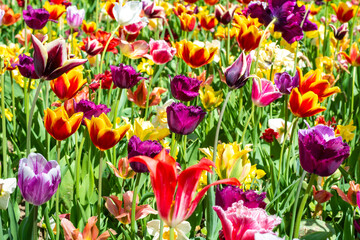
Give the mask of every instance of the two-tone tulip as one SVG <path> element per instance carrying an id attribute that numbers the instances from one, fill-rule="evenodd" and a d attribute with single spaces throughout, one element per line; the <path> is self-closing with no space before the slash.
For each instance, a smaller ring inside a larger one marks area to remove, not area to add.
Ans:
<path id="1" fill-rule="evenodd" d="M 262 32 L 254 25 L 247 26 L 244 24 L 235 25 L 239 28 L 239 32 L 237 36 L 237 41 L 241 49 L 247 52 L 251 51 L 255 49 L 259 46 L 262 34 Z"/>
<path id="2" fill-rule="evenodd" d="M 195 15 L 191 15 L 184 12 L 178 17 L 180 19 L 181 27 L 182 31 L 186 31 L 189 32 L 193 31 L 196 25 L 196 19 Z"/>
<path id="3" fill-rule="evenodd" d="M 300 117 L 309 117 L 317 114 L 326 110 L 326 107 L 321 107 L 319 102 L 318 99 L 318 95 L 311 91 L 307 92 L 303 95 L 300 93 L 298 88 L 293 88 L 290 94 L 289 101 L 289 106 L 291 111 L 295 116 Z"/>
<path id="4" fill-rule="evenodd" d="M 96 27 L 96 23 L 94 22 L 90 22 L 88 23 L 84 20 L 83 19 L 82 26 L 82 30 L 83 30 L 85 34 L 90 35 L 95 32 Z"/>
<path id="5" fill-rule="evenodd" d="M 89 56 L 93 57 L 94 56 L 101 53 L 103 51 L 104 47 L 97 39 L 93 39 L 85 38 L 83 40 L 84 44 L 81 49 L 86 52 Z"/>
<path id="6" fill-rule="evenodd" d="M 134 92 L 130 89 L 128 89 L 127 95 L 129 101 L 133 102 L 138 106 L 142 108 L 145 108 L 147 99 L 148 90 L 145 83 L 145 79 L 142 80 L 142 81 Z M 155 87 L 149 96 L 149 106 L 154 106 L 159 104 L 161 100 L 161 94 L 166 93 L 167 89 L 160 87 Z"/>
<path id="7" fill-rule="evenodd" d="M 266 79 L 262 79 L 258 80 L 253 79 L 252 93 L 251 97 L 254 104 L 257 106 L 261 107 L 268 106 L 269 104 L 282 96 L 282 94 L 276 86 L 270 81 Z M 261 83 L 261 88 L 260 86 Z"/>
<path id="8" fill-rule="evenodd" d="M 126 41 L 122 40 L 121 39 L 119 46 L 121 51 L 123 55 L 131 59 L 138 59 L 143 57 L 147 54 L 149 49 L 149 45 L 146 41 L 142 40 L 140 40 L 130 43 Z"/>
<path id="9" fill-rule="evenodd" d="M 92 117 L 91 120 L 85 118 L 85 123 L 87 127 L 91 140 L 93 143 L 99 150 L 104 151 L 109 149 L 113 147 L 123 138 L 125 134 L 130 128 L 131 124 L 126 124 L 116 129 L 112 129 L 112 125 L 109 119 L 105 113 L 103 113 L 98 117 Z"/>
<path id="10" fill-rule="evenodd" d="M 176 54 L 176 49 L 172 47 L 164 40 L 156 40 L 150 39 L 149 45 L 150 49 L 150 55 L 147 57 L 150 59 L 156 64 L 160 65 L 168 62 L 174 58 L 172 57 Z"/>
<path id="11" fill-rule="evenodd" d="M 63 105 L 53 111 L 48 108 L 44 111 L 45 115 L 44 116 L 44 124 L 45 128 L 50 135 L 56 140 L 61 141 L 69 137 L 77 131 L 80 126 L 83 116 L 83 112 L 75 113 L 69 118 L 69 117 Z"/>
<path id="12" fill-rule="evenodd" d="M 338 28 L 337 29 L 334 25 L 330 24 L 329 23 L 329 27 L 331 27 L 333 31 L 334 35 L 335 38 L 339 41 L 341 41 L 349 31 L 348 29 L 348 25 L 349 24 L 345 23 L 343 24 Z"/>
<path id="13" fill-rule="evenodd" d="M 44 45 L 33 35 L 32 36 L 34 51 L 34 65 L 36 74 L 41 78 L 45 80 L 52 80 L 59 77 L 66 72 L 86 62 L 86 59 L 68 59 L 68 55 L 65 40 L 63 39 L 57 39 L 51 42 Z"/>
<path id="14" fill-rule="evenodd" d="M 234 15 L 235 11 L 235 10 L 237 7 L 238 6 L 234 6 L 229 9 L 225 9 L 225 7 L 219 4 L 215 8 L 215 16 L 219 22 L 223 24 L 224 25 L 226 25 L 230 23 Z"/>
<path id="15" fill-rule="evenodd" d="M 58 4 L 51 4 L 47 1 L 46 1 L 43 7 L 45 9 L 49 12 L 50 15 L 49 20 L 52 20 L 57 21 L 62 15 L 62 14 L 66 12 L 66 9 L 64 5 Z"/>
<path id="16" fill-rule="evenodd" d="M 336 14 L 337 19 L 342 23 L 344 23 L 348 22 L 354 17 L 355 13 L 356 7 L 349 2 L 339 2 L 338 6 L 334 3 L 331 4 L 331 6 L 335 12 Z"/>
<path id="17" fill-rule="evenodd" d="M 344 52 L 339 53 L 342 54 L 345 58 L 348 63 L 355 67 L 360 66 L 360 52 L 357 43 L 353 43 L 350 50 L 350 55 L 349 55 Z"/>
<path id="18" fill-rule="evenodd" d="M 230 66 L 226 69 L 224 74 L 226 79 L 226 82 L 229 87 L 233 89 L 237 89 L 243 87 L 246 83 L 248 80 L 250 75 L 250 71 L 252 60 L 251 55 L 245 56 L 247 55 L 243 52 L 242 52 L 236 61 Z"/>

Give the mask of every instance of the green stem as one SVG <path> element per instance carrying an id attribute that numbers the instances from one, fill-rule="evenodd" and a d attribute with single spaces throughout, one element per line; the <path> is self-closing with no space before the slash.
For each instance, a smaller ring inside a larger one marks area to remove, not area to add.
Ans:
<path id="1" fill-rule="evenodd" d="M 165 66 L 165 64 L 161 64 L 163 65 L 160 65 L 160 67 L 155 69 L 156 71 L 156 72 L 155 76 L 150 78 L 149 86 L 147 94 L 146 105 L 145 114 L 145 118 L 143 119 L 147 120 L 149 111 L 149 98 L 151 90 L 151 86 L 153 82 L 156 82 L 157 78 L 158 78 L 162 71 Z"/>
<path id="2" fill-rule="evenodd" d="M 2 222 L 2 218 L 1 214 L 2 216 L 2 211 L 0 211 L 0 239 L 4 239 L 3 235 Z"/>
<path id="3" fill-rule="evenodd" d="M 160 232 L 159 237 L 159 239 L 163 239 L 163 233 L 164 223 L 160 217 L 160 229 L 159 234 Z"/>
<path id="4" fill-rule="evenodd" d="M 100 151 L 99 169 L 99 173 L 98 190 L 98 194 L 97 211 L 98 220 L 97 224 L 99 229 L 101 225 L 100 223 L 101 217 L 100 219 L 101 210 L 102 192 L 102 181 L 103 163 L 103 158 L 104 152 L 102 151 Z"/>
<path id="5" fill-rule="evenodd" d="M 289 144 L 289 152 L 287 156 L 285 171 L 285 177 L 286 181 L 288 181 L 288 177 L 287 179 L 289 169 L 290 161 L 290 147 L 292 144 L 293 136 L 295 132 L 297 127 L 297 123 L 299 118 L 297 117 L 291 127 L 290 141 Z"/>
<path id="6" fill-rule="evenodd" d="M 282 163 L 284 151 L 285 145 L 287 138 L 287 97 L 288 97 L 285 93 L 284 100 L 284 107 L 285 121 L 284 138 L 282 144 L 280 155 L 279 166 L 278 178 L 277 180 L 279 181 L 281 174 L 282 167 Z"/>
<path id="7" fill-rule="evenodd" d="M 298 187 L 296 196 L 295 198 L 295 202 L 293 206 L 293 209 L 291 221 L 290 232 L 289 236 L 290 240 L 292 240 L 293 236 L 295 220 L 296 213 L 298 202 L 299 199 L 302 186 L 302 184 L 306 174 L 306 171 L 303 171 Z"/>
<path id="8" fill-rule="evenodd" d="M 5 72 L 1 75 L 1 107 L 2 127 L 2 154 L 3 160 L 2 160 L 4 167 L 4 175 L 3 173 L 4 178 L 7 178 L 8 174 L 7 155 L 7 146 L 6 129 L 6 125 L 5 106 L 5 80 L 4 76 Z M 0 65 L 1 63 L 1 68 L 3 67 L 4 63 L 3 59 L 2 59 Z"/>
<path id="9" fill-rule="evenodd" d="M 12 71 L 8 71 L 10 72 L 11 85 L 12 97 L 12 106 L 13 122 L 13 131 L 16 132 L 16 116 L 15 105 L 16 101 L 15 103 L 15 98 L 14 81 Z"/>
<path id="10" fill-rule="evenodd" d="M 175 234 L 175 229 L 171 227 L 170 226 L 169 240 L 174 240 Z"/>
<path id="11" fill-rule="evenodd" d="M 318 175 L 312 174 L 311 175 L 307 188 L 300 204 L 300 205 L 297 216 L 296 217 L 295 230 L 294 237 L 297 238 L 298 238 L 299 234 L 300 224 L 302 217 L 304 208 L 311 190 L 312 188 L 312 183 L 316 180 L 317 176 Z"/>
<path id="12" fill-rule="evenodd" d="M 228 25 L 228 29 L 227 40 L 226 47 L 227 61 L 229 67 L 230 65 L 230 29 L 231 23 L 229 23 Z"/>
<path id="13" fill-rule="evenodd" d="M 76 155 L 76 200 L 80 200 L 80 174 L 81 164 L 80 166 L 81 159 L 82 149 L 86 138 L 83 135 L 81 143 Z M 76 140 L 77 142 L 77 133 L 75 133 Z"/>
<path id="14" fill-rule="evenodd" d="M 131 230 L 133 238 L 134 240 L 137 232 L 136 227 L 136 221 L 135 217 L 136 211 L 136 200 L 138 192 L 141 176 L 142 176 L 141 173 L 137 173 L 135 177 L 136 178 L 134 187 L 132 203 L 131 212 Z"/>
<path id="15" fill-rule="evenodd" d="M 27 157 L 30 153 L 31 143 L 31 130 L 32 120 L 35 108 L 36 102 L 38 98 L 42 85 L 44 81 L 45 80 L 41 79 L 37 88 L 36 91 L 31 107 L 27 128 L 27 133 L 26 150 L 26 155 Z M 30 85 L 30 82 L 29 83 Z"/>
<path id="16" fill-rule="evenodd" d="M 243 143 L 246 131 L 251 119 L 253 118 L 254 112 L 255 110 L 254 103 L 252 103 L 251 113 L 248 118 L 245 125 L 242 135 L 240 142 L 240 145 L 241 143 L 244 147 L 244 144 Z"/>
<path id="17" fill-rule="evenodd" d="M 118 97 L 116 103 L 114 111 L 113 122 L 115 125 L 118 111 L 118 109 L 119 104 L 122 94 L 123 91 L 127 91 L 124 89 L 119 89 Z"/>
<path id="18" fill-rule="evenodd" d="M 353 66 L 353 71 L 352 82 L 351 95 L 351 99 L 350 114 L 350 119 L 352 119 L 354 107 L 354 99 L 355 95 L 354 93 L 355 87 L 356 75 L 356 71 L 357 67 L 355 66 Z"/>
<path id="19" fill-rule="evenodd" d="M 32 238 L 33 240 L 37 240 L 38 238 L 38 233 L 37 222 L 38 210 L 38 206 L 34 205 L 33 206 L 34 210 L 33 223 L 33 227 L 32 236 L 33 234 Z"/>
<path id="20" fill-rule="evenodd" d="M 176 135 L 173 131 L 172 133 L 171 142 L 170 150 L 170 154 L 174 159 L 176 156 L 176 138 L 175 140 Z"/>
<path id="21" fill-rule="evenodd" d="M 187 135 L 184 135 L 182 136 L 183 140 L 182 138 L 183 142 L 183 154 L 184 168 L 185 170 L 187 165 L 186 156 L 186 151 L 187 139 Z"/>
<path id="22" fill-rule="evenodd" d="M 328 1 L 326 1 L 325 10 L 325 17 L 324 30 L 324 34 L 323 49 L 323 56 L 326 56 L 325 53 L 327 46 L 328 41 L 327 41 L 326 37 L 327 33 L 326 35 L 328 24 L 327 25 L 328 11 Z M 311 4 L 310 3 L 309 9 L 311 8 Z"/>
<path id="23" fill-rule="evenodd" d="M 44 220 L 48 234 L 49 234 L 51 240 L 54 240 L 55 238 L 54 233 L 51 227 L 49 217 L 49 210 L 47 205 L 45 204 L 46 207 L 45 207 L 43 212 Z"/>
<path id="24" fill-rule="evenodd" d="M 60 187 L 60 183 L 56 192 L 55 206 L 56 216 L 56 230 L 57 228 L 56 236 L 56 240 L 59 240 L 60 238 L 60 224 L 59 211 Z M 57 141 L 56 147 L 57 153 L 57 161 L 60 166 L 61 147 L 61 141 Z"/>

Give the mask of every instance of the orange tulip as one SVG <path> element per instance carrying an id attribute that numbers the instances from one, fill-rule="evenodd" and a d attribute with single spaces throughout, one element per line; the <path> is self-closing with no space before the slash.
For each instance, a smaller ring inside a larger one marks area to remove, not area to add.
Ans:
<path id="1" fill-rule="evenodd" d="M 127 94 L 129 101 L 133 102 L 138 106 L 142 108 L 146 108 L 146 102 L 148 91 L 145 82 L 145 80 L 142 80 L 142 81 L 137 88 L 135 92 L 132 92 L 129 88 Z M 168 91 L 164 88 L 159 87 L 155 87 L 151 93 L 150 92 L 149 101 L 149 106 L 152 106 L 157 105 L 160 103 L 161 99 L 160 95 Z"/>
<path id="2" fill-rule="evenodd" d="M 91 35 L 93 32 L 94 34 L 94 32 L 96 28 L 96 23 L 94 22 L 90 22 L 88 23 L 84 20 L 83 19 L 82 30 L 86 33 L 84 34 Z"/>
<path id="3" fill-rule="evenodd" d="M 57 95 L 60 100 L 65 101 L 71 98 L 76 95 L 76 94 L 85 83 L 87 82 L 86 79 L 83 79 L 83 75 L 81 71 L 77 69 L 74 69 L 66 73 L 59 77 L 51 81 L 50 80 L 50 85 L 53 92 Z"/>
<path id="4" fill-rule="evenodd" d="M 298 67 L 297 69 L 299 76 L 299 92 L 303 95 L 310 91 L 311 91 L 317 95 L 318 97 L 319 102 L 323 102 L 325 99 L 333 94 L 341 92 L 340 88 L 336 87 L 331 87 L 331 86 L 328 80 L 322 78 L 321 73 L 322 72 L 318 69 L 309 71 L 304 77 L 302 73 L 302 72 Z"/>
<path id="5" fill-rule="evenodd" d="M 340 2 L 338 6 L 336 4 L 332 3 L 331 6 L 335 12 L 338 20 L 342 23 L 344 23 L 348 22 L 354 17 L 355 13 L 355 6 L 351 5 L 351 3 L 349 2 Z"/>
<path id="6" fill-rule="evenodd" d="M 318 101 L 318 95 L 311 91 L 307 92 L 303 95 L 301 95 L 298 89 L 299 88 L 293 88 L 290 94 L 289 103 L 289 105 L 290 109 L 293 114 L 298 117 L 309 117 L 324 111 L 327 109 L 325 107 L 321 107 L 319 102 Z"/>
<path id="7" fill-rule="evenodd" d="M 236 26 L 240 26 L 239 31 L 239 33 L 237 37 L 237 41 L 241 49 L 247 52 L 256 49 L 259 45 L 261 39 L 262 33 L 256 26 L 252 25 L 248 27 L 244 24 L 241 24 Z"/>
<path id="8" fill-rule="evenodd" d="M 360 66 L 360 54 L 359 49 L 357 43 L 353 43 L 350 50 L 350 55 L 348 55 L 344 52 L 340 52 L 345 58 L 350 65 L 357 67 L 355 66 Z"/>
<path id="9" fill-rule="evenodd" d="M 62 106 L 58 108 L 54 110 L 54 111 L 48 108 L 43 112 L 45 113 L 44 120 L 44 125 L 48 133 L 55 139 L 59 141 L 61 141 L 69 137 L 76 132 L 80 125 L 83 117 L 83 112 L 75 113 L 69 118 L 69 117 L 64 107 L 65 106 Z"/>
<path id="10" fill-rule="evenodd" d="M 99 150 L 104 151 L 109 149 L 113 147 L 123 138 L 125 134 L 130 128 L 130 124 L 124 125 L 116 129 L 112 129 L 112 125 L 109 119 L 103 112 L 99 117 L 92 117 L 91 120 L 85 118 L 85 123 L 87 127 L 91 140 L 93 143 Z"/>
<path id="11" fill-rule="evenodd" d="M 2 5 L 0 8 L 1 9 L 5 11 L 4 15 L 2 19 L 2 24 L 6 26 L 9 26 L 15 23 L 20 19 L 21 15 L 20 13 L 15 14 L 13 10 L 6 5 Z"/>
<path id="12" fill-rule="evenodd" d="M 66 9 L 64 5 L 59 5 L 55 4 L 51 5 L 48 1 L 44 4 L 43 8 L 47 10 L 50 14 L 49 20 L 55 20 L 55 21 L 59 19 L 64 12 L 66 12 Z"/>
<path id="13" fill-rule="evenodd" d="M 176 43 L 176 47 L 178 56 L 184 60 L 189 66 L 193 68 L 197 68 L 203 66 L 212 62 L 218 49 L 217 47 L 210 47 L 202 46 L 200 45 L 205 45 L 200 42 L 199 43 L 187 41 L 186 39 Z"/>
<path id="14" fill-rule="evenodd" d="M 180 20 L 181 25 L 181 29 L 184 31 L 189 31 L 187 32 L 193 31 L 196 25 L 196 19 L 195 15 L 191 15 L 184 12 L 179 16 L 178 16 Z"/>
<path id="15" fill-rule="evenodd" d="M 209 31 L 213 28 L 218 24 L 218 20 L 216 18 L 214 14 L 212 14 L 200 13 L 199 15 L 198 13 L 199 22 L 201 27 L 205 30 Z"/>

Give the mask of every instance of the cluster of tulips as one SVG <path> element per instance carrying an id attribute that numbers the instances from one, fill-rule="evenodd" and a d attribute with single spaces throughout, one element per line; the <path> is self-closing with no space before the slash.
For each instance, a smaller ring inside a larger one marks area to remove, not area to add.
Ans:
<path id="1" fill-rule="evenodd" d="M 188 239 L 255 240 L 297 239 L 360 239 L 360 145 L 357 125 L 360 121 L 359 50 L 360 22 L 359 1 L 325 0 L 308 1 L 286 0 L 237 1 L 201 0 L 164 1 L 160 0 L 123 1 L 105 0 L 88 1 L 52 0 L 48 1 L 19 0 L 9 3 L 0 2 L 0 73 L 1 137 L 0 194 L 0 239 L 74 239 L 153 239 L 184 240 Z"/>

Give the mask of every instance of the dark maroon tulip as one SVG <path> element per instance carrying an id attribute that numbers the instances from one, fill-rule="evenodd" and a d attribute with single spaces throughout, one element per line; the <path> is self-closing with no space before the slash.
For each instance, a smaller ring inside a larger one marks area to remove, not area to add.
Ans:
<path id="1" fill-rule="evenodd" d="M 25 78 L 37 79 L 39 78 L 36 73 L 35 71 L 33 58 L 30 57 L 24 54 L 20 54 L 19 57 L 19 63 L 17 64 L 19 72 L 20 72 L 22 76 L 27 77 Z"/>
<path id="2" fill-rule="evenodd" d="M 341 137 L 335 137 L 335 134 L 333 128 L 321 124 L 314 127 L 307 129 L 298 130 L 299 152 L 300 163 L 303 169 L 310 173 L 313 173 L 323 177 L 329 176 L 333 174 L 339 167 L 345 159 L 349 156 L 350 152 L 350 148 L 348 144 L 343 142 Z"/>
<path id="3" fill-rule="evenodd" d="M 102 44 L 96 39 L 91 40 L 89 39 L 88 39 L 85 44 L 83 48 L 82 49 L 90 56 L 94 56 L 102 52 L 104 48 Z"/>
<path id="4" fill-rule="evenodd" d="M 200 107 L 194 106 L 186 106 L 181 103 L 172 103 L 166 110 L 167 114 L 167 118 L 170 131 L 179 134 L 183 135 L 187 135 L 193 132 L 203 119 L 207 113 Z"/>
<path id="5" fill-rule="evenodd" d="M 48 11 L 42 8 L 40 9 L 33 9 L 30 5 L 29 7 L 28 5 L 27 10 L 23 10 L 23 17 L 25 22 L 27 26 L 33 29 L 37 29 L 38 30 L 44 28 L 47 23 L 50 16 L 50 15 Z"/>
<path id="6" fill-rule="evenodd" d="M 348 25 L 349 24 L 345 23 L 343 24 L 338 28 L 337 29 L 334 25 L 330 24 L 328 25 L 333 29 L 334 35 L 334 36 L 337 40 L 341 41 L 345 36 L 348 32 L 349 31 L 348 29 Z"/>
<path id="7" fill-rule="evenodd" d="M 98 117 L 103 113 L 107 114 L 111 109 L 106 106 L 107 105 L 101 104 L 97 105 L 91 101 L 87 100 L 80 100 L 77 104 L 75 100 L 74 103 L 74 111 L 77 112 L 82 112 L 84 113 L 83 117 L 82 124 L 85 125 L 85 118 L 91 120 L 92 117 Z"/>
<path id="8" fill-rule="evenodd" d="M 250 71 L 252 60 L 251 55 L 246 56 L 244 52 L 242 52 L 236 61 L 230 66 L 226 69 L 224 74 L 226 79 L 226 82 L 229 87 L 233 89 L 238 89 L 244 86 L 248 80 L 249 79 Z"/>
<path id="9" fill-rule="evenodd" d="M 110 67 L 112 76 L 112 79 L 114 83 L 114 85 L 120 88 L 127 88 L 127 89 L 131 88 L 137 84 L 141 79 L 145 79 L 144 78 L 139 76 L 142 74 L 136 72 L 136 70 L 131 66 L 120 63 L 119 67 L 111 65 Z"/>
<path id="10" fill-rule="evenodd" d="M 200 85 L 202 82 L 196 79 L 184 76 L 185 75 L 178 75 L 173 78 L 170 83 L 171 92 L 174 98 L 179 100 L 182 101 L 190 101 L 197 97 L 199 95 L 199 91 Z"/>
<path id="11" fill-rule="evenodd" d="M 132 157 L 144 155 L 143 156 L 151 157 L 152 158 L 159 154 L 162 149 L 162 147 L 160 143 L 159 142 L 150 140 L 142 141 L 136 136 L 134 135 L 129 139 L 128 146 L 128 160 Z M 147 166 L 145 164 L 138 162 L 131 162 L 130 165 L 131 167 L 134 171 L 139 173 L 144 172 L 148 172 Z"/>
<path id="12" fill-rule="evenodd" d="M 236 6 L 231 8 L 227 10 L 226 11 L 225 7 L 219 4 L 220 5 L 216 5 L 215 10 L 215 16 L 219 22 L 225 25 L 229 24 L 233 18 L 236 8 Z"/>
<path id="13" fill-rule="evenodd" d="M 276 73 L 274 79 L 275 84 L 281 93 L 286 94 L 290 94 L 292 89 L 299 86 L 299 72 L 297 71 L 294 77 L 290 76 L 287 72 L 280 73 Z"/>

